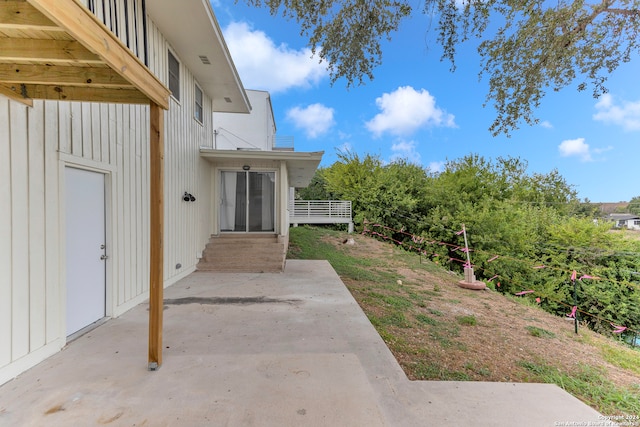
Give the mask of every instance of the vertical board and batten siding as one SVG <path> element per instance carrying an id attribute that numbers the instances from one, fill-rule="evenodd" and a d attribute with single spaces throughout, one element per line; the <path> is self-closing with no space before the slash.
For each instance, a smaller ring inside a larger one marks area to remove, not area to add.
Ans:
<path id="1" fill-rule="evenodd" d="M 58 350 L 62 346 L 59 269 L 60 264 L 59 249 L 59 163 L 57 154 L 58 144 L 58 113 L 56 104 L 38 101 L 30 108 L 0 96 L 0 375 L 0 384 L 11 377 L 11 373 L 3 376 L 3 367 L 19 362 L 13 372 L 18 373 Z"/>
<path id="2" fill-rule="evenodd" d="M 118 316 L 148 297 L 149 257 L 149 107 L 145 105 L 124 105 L 72 102 L 35 101 L 32 108 L 0 96 L 0 385 L 60 350 L 66 341 L 64 324 L 65 318 L 64 168 L 68 166 L 84 168 L 106 174 L 107 283 L 107 315 Z M 170 111 L 165 113 L 165 287 L 193 271 L 211 231 L 210 166 L 199 156 L 199 147 L 213 145 L 211 98 L 204 93 L 204 124 L 199 124 L 194 118 L 194 77 L 182 66 L 181 71 L 181 102 L 172 101 Z M 166 62 L 168 43 L 149 19 L 143 26 L 149 30 L 147 54 L 140 46 L 133 48 L 139 57 L 146 56 L 151 70 L 166 84 Z M 127 0 L 130 14 L 141 16 L 142 0 Z M 137 30 L 141 42 L 142 26 L 129 19 L 129 44 Z M 181 196 L 186 190 L 197 198 L 196 202 L 183 202 Z M 117 15 L 122 19 L 124 13 L 123 0 L 118 0 Z M 107 10 L 115 4 L 115 0 L 104 1 Z M 126 37 L 126 31 L 119 27 L 120 38 Z"/>
<path id="3" fill-rule="evenodd" d="M 211 225 L 209 172 L 210 166 L 200 158 L 199 148 L 203 146 L 212 147 L 213 141 L 211 99 L 207 93 L 203 94 L 203 124 L 199 123 L 195 118 L 195 79 L 181 60 L 179 52 L 171 50 L 172 54 L 180 61 L 180 100 L 171 97 L 170 107 L 165 120 L 165 246 L 164 263 L 165 281 L 171 282 L 193 271 L 201 252 L 206 244 L 211 233 Z M 151 48 L 150 68 L 162 81 L 167 82 L 168 56 L 170 46 L 153 22 L 149 21 L 149 41 Z M 182 197 L 186 191 L 195 196 L 196 202 L 183 202 Z"/>
<path id="4" fill-rule="evenodd" d="M 108 28 L 146 65 L 149 66 L 148 59 L 149 53 L 145 44 L 147 40 L 145 33 L 148 23 L 147 19 L 144 13 L 146 6 L 146 0 L 82 0 L 82 4 L 87 8 Z"/>

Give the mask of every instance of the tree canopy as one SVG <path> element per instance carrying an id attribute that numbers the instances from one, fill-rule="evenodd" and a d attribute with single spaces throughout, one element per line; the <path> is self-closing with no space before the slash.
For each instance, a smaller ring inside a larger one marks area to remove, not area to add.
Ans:
<path id="1" fill-rule="evenodd" d="M 527 162 L 519 158 L 498 158 L 493 160 L 474 154 L 447 162 L 442 172 L 434 173 L 403 160 L 385 163 L 375 156 L 339 153 L 337 162 L 318 171 L 311 198 L 331 197 L 353 201 L 354 220 L 362 230 L 369 228 L 378 236 L 428 257 L 433 261 L 459 272 L 463 269 L 463 237 L 458 234 L 463 223 L 466 227 L 472 262 L 477 276 L 498 291 L 511 295 L 529 289 L 536 293 L 525 298 L 564 318 L 574 304 L 570 279 L 573 270 L 586 279 L 578 281 L 578 307 L 586 316 L 584 320 L 595 330 L 611 332 L 611 323 L 628 327 L 635 331 L 640 331 L 640 256 L 640 241 L 611 231 L 612 221 L 593 221 L 592 208 L 582 209 L 574 189 L 555 169 L 545 174 L 527 172 Z"/>
<path id="2" fill-rule="evenodd" d="M 640 196 L 636 196 L 631 199 L 629 203 L 628 210 L 631 213 L 636 215 L 640 215 Z"/>
<path id="3" fill-rule="evenodd" d="M 344 77 L 349 85 L 362 84 L 366 78 L 373 79 L 374 68 L 382 63 L 381 40 L 389 40 L 404 18 L 420 12 L 431 16 L 436 23 L 437 41 L 443 48 L 443 59 L 450 61 L 454 70 L 457 45 L 473 37 L 483 38 L 478 49 L 481 60 L 480 76 L 489 76 L 489 89 L 485 100 L 496 108 L 496 116 L 489 129 L 495 135 L 502 133 L 508 135 L 522 123 L 535 124 L 538 120 L 533 113 L 548 90 L 558 91 L 577 80 L 579 91 L 591 87 L 595 97 L 606 92 L 607 75 L 640 51 L 640 0 L 559 0 L 551 2 L 539 0 L 426 0 L 421 10 L 415 10 L 415 2 L 401 0 L 244 0 L 251 5 L 268 7 L 272 14 L 295 20 L 301 25 L 301 34 L 308 38 L 312 51 L 328 64 L 333 82 Z"/>

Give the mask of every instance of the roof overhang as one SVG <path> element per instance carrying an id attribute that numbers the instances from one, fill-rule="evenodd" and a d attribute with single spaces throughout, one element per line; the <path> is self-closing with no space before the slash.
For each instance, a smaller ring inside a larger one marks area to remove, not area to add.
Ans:
<path id="1" fill-rule="evenodd" d="M 275 163 L 283 161 L 286 162 L 288 174 L 289 186 L 299 188 L 308 186 L 315 173 L 324 153 L 323 151 L 317 152 L 290 152 L 270 151 L 236 150 L 219 150 L 208 148 L 200 148 L 200 155 L 214 165 L 222 166 L 234 163 L 234 162 L 249 163 L 252 161 L 272 161 Z"/>
<path id="2" fill-rule="evenodd" d="M 145 65 L 94 15 L 77 0 L 5 0 L 0 3 L 0 93 L 31 106 L 34 99 L 140 104 L 154 103 L 164 109 L 169 107 L 169 91 Z"/>
<path id="3" fill-rule="evenodd" d="M 208 0 L 154 0 L 147 2 L 147 10 L 151 18 L 171 45 L 180 60 L 193 74 L 198 84 L 213 100 L 213 112 L 247 113 L 251 110 L 250 103 L 229 52 L 218 23 Z"/>

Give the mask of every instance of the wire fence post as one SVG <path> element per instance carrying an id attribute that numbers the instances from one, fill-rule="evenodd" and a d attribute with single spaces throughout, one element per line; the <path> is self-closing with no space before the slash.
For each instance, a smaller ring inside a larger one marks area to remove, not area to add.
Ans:
<path id="1" fill-rule="evenodd" d="M 576 278 L 572 276 L 573 287 L 574 307 L 576 307 L 576 309 L 574 315 L 574 324 L 575 334 L 578 334 L 578 312 L 577 307 L 578 303 L 577 298 L 577 283 Z"/>

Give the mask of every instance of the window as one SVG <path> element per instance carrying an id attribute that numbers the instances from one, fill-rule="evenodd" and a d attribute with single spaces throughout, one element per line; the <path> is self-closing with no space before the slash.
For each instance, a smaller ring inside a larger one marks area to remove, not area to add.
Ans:
<path id="1" fill-rule="evenodd" d="M 634 220 L 634 225 L 636 226 L 640 226 L 640 220 Z"/>
<path id="2" fill-rule="evenodd" d="M 170 51 L 168 51 L 168 59 L 169 81 L 169 89 L 172 95 L 176 100 L 180 100 L 180 64 L 178 61 Z"/>
<path id="3" fill-rule="evenodd" d="M 195 85 L 195 107 L 194 116 L 195 118 L 199 123 L 203 123 L 203 93 L 201 89 L 200 89 L 198 85 Z"/>

